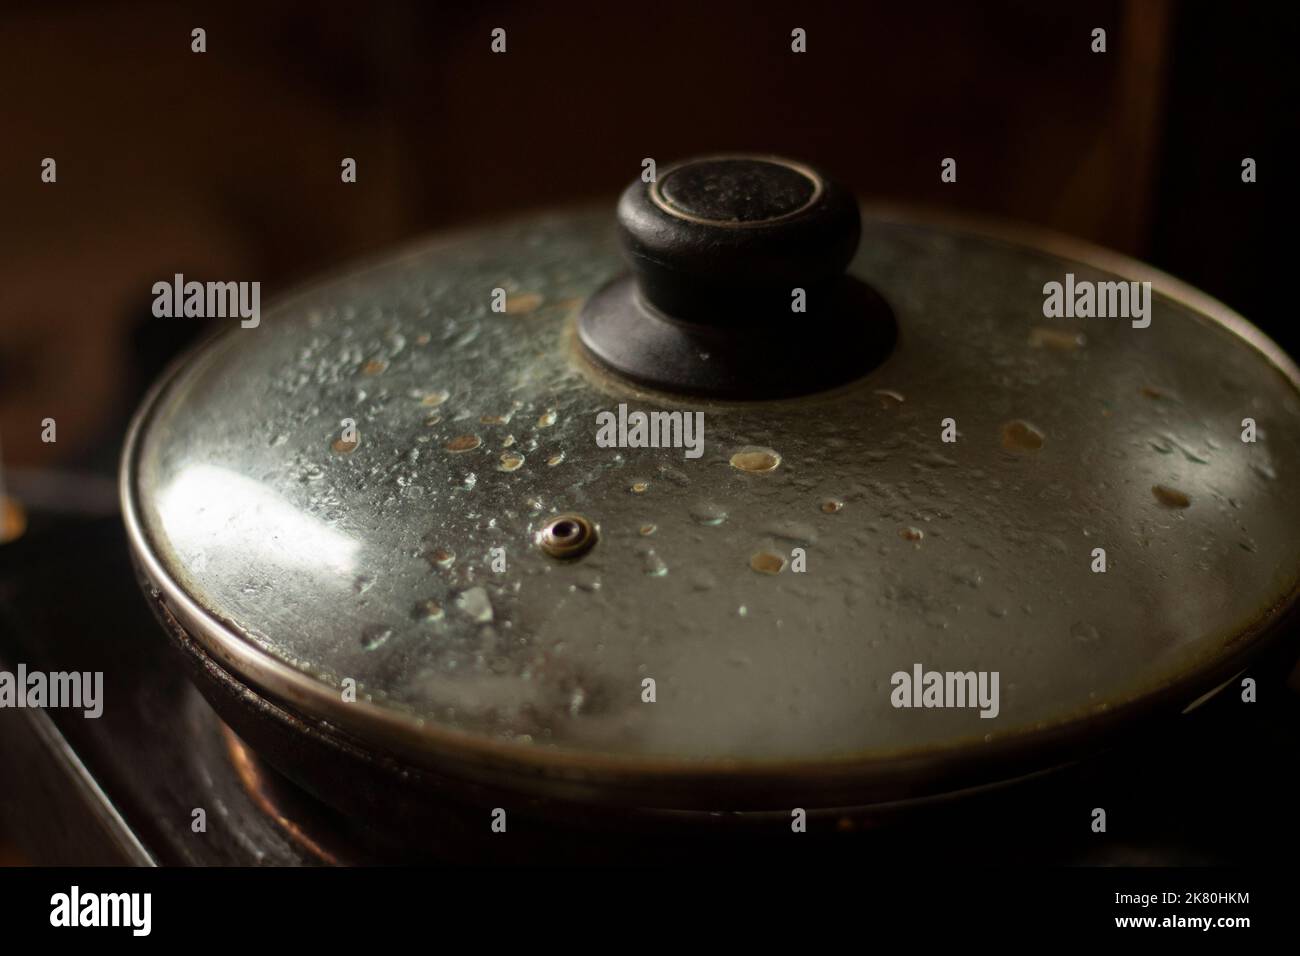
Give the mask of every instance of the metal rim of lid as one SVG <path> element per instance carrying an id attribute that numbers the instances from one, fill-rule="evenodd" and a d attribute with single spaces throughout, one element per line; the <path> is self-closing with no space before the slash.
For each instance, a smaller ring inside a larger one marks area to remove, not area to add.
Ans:
<path id="1" fill-rule="evenodd" d="M 521 789 L 572 798 L 575 785 L 612 803 L 686 809 L 758 808 L 784 805 L 780 796 L 798 794 L 803 806 L 820 807 L 866 805 L 894 798 L 881 794 L 933 795 L 1025 776 L 1100 749 L 1139 718 L 1194 709 L 1242 670 L 1248 660 L 1300 622 L 1300 585 L 1226 645 L 1219 656 L 1202 660 L 1172 680 L 1138 693 L 1103 712 L 1071 716 L 1049 726 L 933 746 L 858 753 L 809 760 L 650 757 L 535 749 L 430 724 L 368 701 L 343 702 L 336 690 L 256 647 L 232 622 L 220 620 L 195 601 L 162 565 L 142 524 L 135 480 L 140 441 L 158 405 L 173 384 L 227 331 L 207 340 L 176 359 L 145 396 L 128 429 L 119 466 L 119 494 L 129 549 L 137 567 L 181 626 L 225 668 L 307 717 L 343 729 L 371 747 L 471 781 L 507 782 Z M 883 221 L 936 226 L 1044 253 L 1151 284 L 1153 290 L 1219 325 L 1260 355 L 1300 394 L 1300 367 L 1261 330 L 1214 298 L 1175 278 L 1127 256 L 1037 227 L 959 216 L 906 205 L 866 203 L 863 212 Z M 354 270 L 359 272 L 387 258 L 375 257 Z M 1026 750 L 1038 761 L 1029 765 Z"/>

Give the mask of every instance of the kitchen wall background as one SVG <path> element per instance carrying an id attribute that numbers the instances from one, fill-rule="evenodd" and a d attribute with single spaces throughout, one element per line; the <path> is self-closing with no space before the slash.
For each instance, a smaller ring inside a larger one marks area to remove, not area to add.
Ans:
<path id="1" fill-rule="evenodd" d="M 1217 295 L 1297 351 L 1284 291 L 1280 188 L 1288 174 L 1281 143 L 1297 114 L 1275 81 L 1292 55 L 1295 14 L 1275 3 L 1201 4 L 1146 0 L 1051 4 L 1024 0 L 815 3 L 712 2 L 372 3 L 11 2 L 0 11 L 0 437 L 9 467 L 112 466 L 126 412 L 162 361 L 200 331 L 191 321 L 152 319 L 150 284 L 179 270 L 189 277 L 261 279 L 266 298 L 312 274 L 432 230 L 580 199 L 609 203 L 647 155 L 662 162 L 700 152 L 732 150 L 785 152 L 823 166 L 866 196 L 914 201 L 1041 224 L 1137 255 Z M 358 184 L 341 184 L 338 165 L 345 155 L 359 160 Z M 48 415 L 60 423 L 57 445 L 41 444 L 38 423 Z M 489 52 L 489 32 L 498 25 L 509 31 L 506 55 Z M 808 32 L 809 53 L 790 53 L 790 30 L 798 25 Z M 1259 183 L 1242 184 L 1239 164 L 1246 155 L 1258 161 Z M 940 183 L 940 159 L 959 159 L 958 183 Z M 41 159 L 57 158 L 58 183 L 40 182 Z M 208 53 L 191 53 L 190 30 L 207 29 Z M 1107 29 L 1107 53 L 1090 52 L 1091 29 Z"/>

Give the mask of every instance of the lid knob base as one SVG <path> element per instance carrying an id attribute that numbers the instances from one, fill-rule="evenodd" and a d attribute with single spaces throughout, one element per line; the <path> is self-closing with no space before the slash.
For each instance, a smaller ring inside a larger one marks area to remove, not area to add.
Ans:
<path id="1" fill-rule="evenodd" d="M 655 183 L 634 182 L 623 192 L 618 209 L 619 236 L 634 274 L 606 286 L 588 301 L 578 321 L 579 339 L 590 357 L 644 386 L 720 398 L 776 399 L 828 389 L 867 373 L 891 352 L 897 333 L 891 310 L 878 294 L 844 272 L 857 247 L 861 228 L 858 208 L 850 192 L 807 165 L 773 157 L 723 156 L 682 162 L 663 171 Z"/>

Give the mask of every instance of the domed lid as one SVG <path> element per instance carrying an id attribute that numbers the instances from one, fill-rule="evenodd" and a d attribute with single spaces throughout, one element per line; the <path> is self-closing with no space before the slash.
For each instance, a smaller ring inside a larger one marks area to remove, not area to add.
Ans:
<path id="1" fill-rule="evenodd" d="M 687 213 L 689 228 L 748 231 L 725 249 L 696 233 L 687 246 L 623 208 L 619 234 L 606 211 L 565 213 L 448 237 L 283 300 L 254 329 L 232 328 L 180 363 L 141 409 L 123 460 L 123 500 L 138 562 L 179 621 L 219 659 L 258 688 L 375 746 L 456 773 L 663 806 L 813 806 L 886 798 L 1044 766 L 1078 742 L 1152 706 L 1183 707 L 1234 673 L 1292 606 L 1300 577 L 1300 499 L 1289 493 L 1300 465 L 1300 398 L 1295 367 L 1254 328 L 1213 301 L 1137 263 L 1071 243 L 866 209 L 856 255 L 841 205 L 801 227 L 813 195 L 838 197 L 815 170 L 807 190 L 786 171 L 772 176 L 713 160 L 713 171 L 631 187 L 637 216 Z M 745 254 L 778 256 L 788 242 L 825 249 L 771 278 L 773 267 L 746 278 Z M 603 331 L 651 325 L 667 351 L 629 359 Z M 822 268 L 847 241 L 848 286 Z M 700 372 L 714 362 L 730 385 L 714 395 Z M 621 278 L 620 239 L 644 284 Z M 1119 288 L 1132 292 L 1128 314 L 1113 315 Z M 672 254 L 637 260 L 657 240 Z M 805 312 L 793 306 L 805 274 Z"/>

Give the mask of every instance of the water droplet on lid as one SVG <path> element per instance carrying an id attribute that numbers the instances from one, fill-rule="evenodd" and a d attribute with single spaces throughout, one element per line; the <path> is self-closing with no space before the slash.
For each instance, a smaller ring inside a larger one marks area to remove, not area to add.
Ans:
<path id="1" fill-rule="evenodd" d="M 834 514 L 840 512 L 843 508 L 845 503 L 841 500 L 837 499 L 827 499 L 822 502 L 820 507 L 822 512 L 829 514 Z"/>
<path id="2" fill-rule="evenodd" d="M 439 547 L 425 555 L 430 564 L 442 568 L 449 568 L 454 562 L 456 557 L 454 552 L 448 549 Z"/>
<path id="3" fill-rule="evenodd" d="M 562 451 L 551 456 L 547 461 L 548 466 L 553 467 L 558 465 L 563 462 L 565 457 Z"/>
<path id="4" fill-rule="evenodd" d="M 750 560 L 750 567 L 756 572 L 769 575 L 779 574 L 785 568 L 786 562 L 783 557 L 772 552 L 764 551 L 753 554 Z"/>
<path id="5" fill-rule="evenodd" d="M 452 439 L 444 446 L 446 450 L 455 453 L 459 453 L 469 451 L 478 448 L 482 443 L 481 439 L 475 435 L 462 435 Z"/>
<path id="6" fill-rule="evenodd" d="M 686 485 L 690 483 L 690 477 L 684 472 L 678 469 L 665 465 L 661 465 L 658 469 L 658 473 L 660 477 L 680 485 Z"/>
<path id="7" fill-rule="evenodd" d="M 438 621 L 443 619 L 444 611 L 441 604 L 431 599 L 418 602 L 413 609 L 411 615 L 414 620 L 421 621 Z"/>
<path id="8" fill-rule="evenodd" d="M 543 428 L 553 426 L 557 419 L 557 413 L 555 409 L 548 409 L 537 419 L 537 426 Z"/>
<path id="9" fill-rule="evenodd" d="M 538 293 L 507 294 L 505 313 L 512 315 L 526 314 L 534 311 L 543 303 L 543 296 Z"/>
<path id="10" fill-rule="evenodd" d="M 651 576 L 660 577 L 666 575 L 668 571 L 668 567 L 653 549 L 645 548 L 641 553 L 644 573 Z"/>
<path id="11" fill-rule="evenodd" d="M 649 536 L 654 534 L 658 527 L 652 523 L 648 523 L 642 525 L 639 529 L 639 533 L 643 536 Z"/>
<path id="12" fill-rule="evenodd" d="M 750 473 L 767 473 L 772 471 L 780 465 L 782 460 L 781 456 L 771 448 L 753 446 L 742 449 L 733 454 L 730 460 L 731 465 L 739 470 Z"/>
<path id="13" fill-rule="evenodd" d="M 1086 336 L 1082 332 L 1045 326 L 1036 326 L 1031 329 L 1029 339 L 1029 345 L 1034 348 L 1047 348 L 1062 351 L 1073 351 L 1083 347 L 1086 343 Z"/>
<path id="14" fill-rule="evenodd" d="M 1022 420 L 1014 420 L 1003 425 L 1002 430 L 1002 445 L 1005 449 L 1013 451 L 1036 451 L 1042 447 L 1045 439 L 1043 434 L 1038 428 Z"/>
<path id="15" fill-rule="evenodd" d="M 1165 485 L 1158 484 L 1151 487 L 1152 493 L 1161 505 L 1171 508 L 1187 508 L 1191 503 L 1188 495 L 1181 491 Z"/>
<path id="16" fill-rule="evenodd" d="M 896 408 L 905 402 L 905 397 L 898 391 L 886 389 L 875 390 L 873 394 L 879 399 L 881 407 L 887 409 Z"/>
<path id="17" fill-rule="evenodd" d="M 334 452 L 340 454 L 351 454 L 358 446 L 360 442 L 360 435 L 359 431 L 352 429 L 347 437 L 342 435 L 332 442 L 331 447 Z"/>
<path id="18" fill-rule="evenodd" d="M 487 623 L 493 619 L 494 611 L 487 592 L 482 586 L 471 588 L 460 593 L 456 599 L 456 605 L 459 610 L 477 623 Z"/>
<path id="19" fill-rule="evenodd" d="M 386 361 L 379 359 L 373 359 L 366 362 L 362 368 L 362 374 L 370 376 L 380 374 L 386 370 L 388 366 Z"/>
<path id="20" fill-rule="evenodd" d="M 421 399 L 421 404 L 427 406 L 438 406 L 444 403 L 449 397 L 449 392 L 446 390 L 435 390 L 424 394 Z"/>
<path id="21" fill-rule="evenodd" d="M 525 460 L 523 456 L 512 452 L 506 452 L 501 455 L 500 459 L 499 470 L 506 472 L 512 472 L 518 469 L 524 464 Z"/>
<path id="22" fill-rule="evenodd" d="M 1208 464 L 1207 460 L 1189 448 L 1173 435 L 1165 434 L 1149 440 L 1149 443 L 1153 449 L 1163 454 L 1169 454 L 1175 449 L 1182 453 L 1186 460 L 1195 464 Z"/>
<path id="23" fill-rule="evenodd" d="M 361 646 L 368 651 L 374 650 L 383 645 L 392 635 L 392 628 L 381 625 L 376 625 L 363 629 L 360 639 Z"/>
<path id="24" fill-rule="evenodd" d="M 708 526 L 718 526 L 727 519 L 727 512 L 715 503 L 707 501 L 700 501 L 691 506 L 690 515 L 697 523 Z"/>
<path id="25" fill-rule="evenodd" d="M 629 491 L 634 494 L 640 495 L 645 493 L 649 487 L 649 482 L 643 481 L 636 481 L 629 487 Z"/>
<path id="26" fill-rule="evenodd" d="M 912 527 L 900 529 L 899 536 L 905 540 L 915 542 L 920 542 L 924 537 L 924 532 L 918 528 Z"/>

